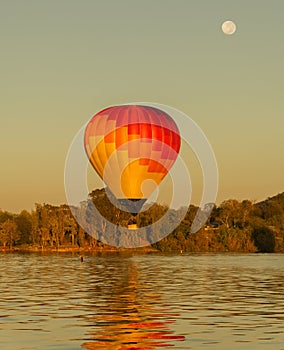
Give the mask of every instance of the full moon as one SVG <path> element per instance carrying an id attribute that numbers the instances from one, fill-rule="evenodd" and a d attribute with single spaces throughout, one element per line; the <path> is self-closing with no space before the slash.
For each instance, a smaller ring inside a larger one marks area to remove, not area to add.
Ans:
<path id="1" fill-rule="evenodd" d="M 236 30 L 236 26 L 234 22 L 232 21 L 225 21 L 222 25 L 222 30 L 225 34 L 230 35 L 234 34 Z"/>

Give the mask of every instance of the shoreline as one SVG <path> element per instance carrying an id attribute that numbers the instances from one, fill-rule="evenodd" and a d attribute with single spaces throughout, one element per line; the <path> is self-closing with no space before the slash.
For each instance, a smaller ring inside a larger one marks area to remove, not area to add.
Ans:
<path id="1" fill-rule="evenodd" d="M 15 252 L 32 253 L 82 253 L 80 254 L 87 253 L 93 253 L 116 252 L 124 252 L 151 253 L 160 252 L 152 247 L 138 248 L 118 248 L 114 247 L 104 248 L 101 247 L 93 248 L 66 247 L 57 248 L 47 247 L 36 247 L 30 246 L 32 247 L 16 247 L 8 248 L 0 247 L 0 253 L 11 253 Z"/>
<path id="2" fill-rule="evenodd" d="M 82 255 L 110 253 L 126 253 L 149 254 L 164 254 L 168 255 L 176 254 L 180 255 L 197 254 L 261 254 L 284 254 L 282 251 L 270 252 L 265 253 L 257 251 L 238 251 L 240 250 L 232 251 L 233 250 L 207 251 L 203 250 L 197 251 L 174 251 L 164 252 L 156 249 L 152 247 L 128 248 L 118 248 L 112 247 L 104 248 L 100 247 L 94 248 L 65 247 L 64 248 L 38 247 L 18 247 L 6 248 L 0 247 L 0 253 L 40 253 L 50 253 L 52 254 L 57 253 L 61 254 L 68 253 Z"/>

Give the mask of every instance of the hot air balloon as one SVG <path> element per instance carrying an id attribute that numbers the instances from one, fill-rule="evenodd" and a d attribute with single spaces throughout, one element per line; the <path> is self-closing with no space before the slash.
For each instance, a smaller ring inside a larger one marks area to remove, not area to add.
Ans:
<path id="1" fill-rule="evenodd" d="M 165 112 L 155 107 L 142 105 L 122 105 L 107 108 L 94 115 L 86 126 L 84 138 L 85 149 L 90 162 L 95 170 L 123 207 L 135 216 L 141 209 L 144 203 L 154 190 L 153 183 L 158 186 L 167 174 L 174 163 L 180 150 L 180 136 L 178 128 L 173 119 Z M 129 228 L 135 228 L 135 224 L 131 223 Z"/>

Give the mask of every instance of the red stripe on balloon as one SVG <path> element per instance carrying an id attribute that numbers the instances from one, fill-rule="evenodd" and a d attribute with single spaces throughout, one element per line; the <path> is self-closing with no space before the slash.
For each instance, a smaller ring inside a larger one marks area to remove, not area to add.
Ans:
<path id="1" fill-rule="evenodd" d="M 141 139 L 142 142 L 153 142 L 153 151 L 161 151 L 163 143 L 175 150 L 175 153 L 178 153 L 180 148 L 180 136 L 174 132 L 161 126 L 159 126 L 148 124 L 137 124 L 129 125 L 127 131 L 128 135 L 131 135 L 131 138 L 125 136 L 125 132 L 126 132 L 125 128 L 118 128 L 110 133 L 103 138 L 106 143 L 111 143 L 116 142 L 116 148 L 120 147 L 124 143 L 134 139 Z M 165 150 L 163 153 L 165 157 L 167 152 Z M 85 138 L 85 143 L 87 143 L 87 138 Z M 149 136 L 151 132 L 151 137 Z M 85 134 L 88 135 L 88 133 Z"/>
<path id="2" fill-rule="evenodd" d="M 139 134 L 141 133 L 140 130 L 142 124 L 136 123 L 132 124 L 129 124 L 128 127 L 128 133 L 129 135 L 134 134 L 140 135 Z"/>

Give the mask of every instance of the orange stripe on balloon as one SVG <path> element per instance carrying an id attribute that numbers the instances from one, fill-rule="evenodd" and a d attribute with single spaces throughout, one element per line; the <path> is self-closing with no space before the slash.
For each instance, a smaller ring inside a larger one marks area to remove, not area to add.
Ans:
<path id="1" fill-rule="evenodd" d="M 116 132 L 115 130 L 111 132 L 104 136 L 104 142 L 107 143 L 113 143 L 115 142 Z"/>
<path id="2" fill-rule="evenodd" d="M 149 165 L 149 163 L 150 159 L 146 158 L 143 158 L 139 159 L 139 164 L 142 165 Z"/>
<path id="3" fill-rule="evenodd" d="M 115 135 L 115 139 L 116 147 L 118 148 L 125 143 L 128 142 L 128 127 L 126 126 L 119 128 L 114 131 Z"/>
<path id="4" fill-rule="evenodd" d="M 168 172 L 168 171 L 162 164 L 155 160 L 151 159 L 149 161 L 148 172 L 152 172 L 159 173 L 167 174 Z"/>

